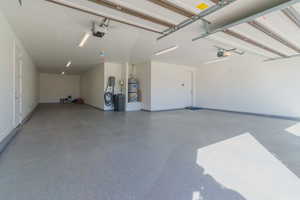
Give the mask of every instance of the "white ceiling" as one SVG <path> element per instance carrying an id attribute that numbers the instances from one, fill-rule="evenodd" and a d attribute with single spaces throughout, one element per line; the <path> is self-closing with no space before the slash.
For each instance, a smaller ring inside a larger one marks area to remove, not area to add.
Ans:
<path id="1" fill-rule="evenodd" d="M 109 33 L 102 39 L 91 37 L 83 48 L 77 47 L 86 31 L 90 30 L 93 21 L 100 21 L 99 17 L 89 15 L 53 4 L 43 0 L 23 0 L 23 6 L 19 7 L 18 0 L 1 0 L 0 9 L 6 16 L 41 71 L 58 73 L 62 71 L 67 62 L 71 59 L 72 65 L 68 73 L 78 73 L 95 64 L 102 62 L 99 52 L 104 51 L 106 56 L 105 60 L 109 62 L 127 62 L 136 63 L 151 59 L 164 62 L 194 66 L 199 66 L 203 63 L 214 58 L 216 53 L 215 45 L 227 47 L 236 47 L 271 58 L 277 56 L 224 34 L 218 33 L 208 38 L 194 42 L 190 40 L 204 32 L 203 27 L 200 21 L 162 40 L 155 41 L 159 35 L 115 22 L 111 22 Z M 285 1 L 283 0 L 239 0 L 221 11 L 206 18 L 217 25 L 228 23 L 246 15 Z M 300 30 L 285 17 L 280 11 L 257 20 L 292 42 L 300 47 Z M 158 6 L 146 0 L 111 0 L 152 15 L 173 23 L 178 23 L 186 18 L 164 8 Z M 60 0 L 91 9 L 102 14 L 108 15 L 162 31 L 165 27 L 151 23 L 93 3 L 83 0 Z M 295 52 L 256 30 L 248 25 L 243 24 L 231 29 L 246 35 L 290 56 Z M 200 2 L 209 0 L 174 0 L 171 1 L 194 12 L 200 12 L 194 7 Z M 153 56 L 154 52 L 174 45 L 179 45 L 180 49 L 161 56 Z M 299 5 L 294 8 L 299 9 Z"/>

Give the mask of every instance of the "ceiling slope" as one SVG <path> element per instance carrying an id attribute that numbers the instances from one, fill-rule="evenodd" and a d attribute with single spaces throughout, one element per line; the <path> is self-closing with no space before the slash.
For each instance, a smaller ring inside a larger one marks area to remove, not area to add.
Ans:
<path id="1" fill-rule="evenodd" d="M 300 41 L 300 28 L 282 12 L 276 12 L 255 20 L 260 26 L 256 28 L 248 24 L 230 29 L 225 33 L 217 33 L 214 40 L 204 39 L 194 43 L 190 39 L 206 31 L 201 23 L 195 23 L 160 41 L 156 41 L 156 37 L 167 27 L 163 24 L 154 22 L 105 6 L 101 6 L 93 2 L 86 0 L 25 0 L 21 8 L 18 1 L 4 0 L 0 2 L 0 9 L 5 15 L 10 23 L 41 70 L 60 73 L 68 61 L 72 60 L 72 66 L 67 73 L 79 73 L 98 63 L 102 62 L 100 55 L 103 51 L 107 62 L 127 62 L 136 63 L 151 59 L 176 64 L 195 66 L 200 66 L 205 62 L 217 56 L 215 45 L 230 48 L 236 47 L 251 53 L 262 55 L 262 59 L 289 56 L 299 51 Z M 186 14 L 152 2 L 152 0 L 108 0 L 116 4 L 120 4 L 127 8 L 166 22 L 172 24 L 179 23 L 190 15 L 200 13 L 195 7 L 195 0 L 167 0 L 177 9 L 185 10 Z M 240 0 L 229 7 L 206 18 L 216 26 L 255 12 L 259 9 L 274 6 L 274 0 Z M 86 32 L 90 31 L 93 21 L 101 21 L 104 16 L 115 20 L 111 22 L 107 35 L 102 39 L 91 37 L 83 49 L 77 46 Z M 175 45 L 179 46 L 178 50 L 159 56 L 154 56 L 155 52 Z M 47 1 L 56 1 L 69 6 L 58 6 Z M 269 35 L 260 30 L 261 27 L 273 33 Z M 299 12 L 299 5 L 292 7 Z M 283 1 L 276 0 L 276 4 Z M 71 9 L 70 5 L 77 7 Z M 85 12 L 79 9 L 88 10 Z"/>

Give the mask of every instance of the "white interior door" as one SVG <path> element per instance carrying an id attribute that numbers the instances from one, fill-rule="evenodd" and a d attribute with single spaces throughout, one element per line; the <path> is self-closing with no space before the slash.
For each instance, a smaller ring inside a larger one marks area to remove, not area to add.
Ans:
<path id="1" fill-rule="evenodd" d="M 191 71 L 186 71 L 185 75 L 184 76 L 185 80 L 184 91 L 185 89 L 184 93 L 186 98 L 185 99 L 185 107 L 193 106 L 193 72 Z"/>
<path id="2" fill-rule="evenodd" d="M 22 54 L 20 49 L 18 45 L 15 42 L 14 47 L 14 122 L 15 126 L 17 126 L 21 123 L 22 119 L 22 67 L 23 63 L 22 58 Z"/>

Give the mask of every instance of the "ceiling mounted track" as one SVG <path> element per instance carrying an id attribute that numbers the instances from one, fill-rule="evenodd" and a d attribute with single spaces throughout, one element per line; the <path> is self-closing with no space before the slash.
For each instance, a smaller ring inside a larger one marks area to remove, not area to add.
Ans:
<path id="1" fill-rule="evenodd" d="M 21 7 L 22 5 L 22 0 L 18 0 L 18 1 L 20 5 Z"/>
<path id="2" fill-rule="evenodd" d="M 108 0 L 87 0 L 93 2 L 99 5 L 107 7 L 129 15 L 134 16 L 153 23 L 168 27 L 172 27 L 176 25 L 164 20 L 157 18 L 139 11 L 133 9 L 122 5 L 120 4 L 115 3 Z"/>
<path id="3" fill-rule="evenodd" d="M 224 34 L 225 32 L 226 34 L 241 40 L 247 43 L 255 46 L 265 50 L 269 52 L 284 58 L 288 57 L 288 56 L 282 53 L 268 47 L 263 44 L 260 43 L 255 41 L 250 38 L 236 32 L 231 30 L 223 30 Z"/>
<path id="4" fill-rule="evenodd" d="M 282 12 L 293 22 L 300 28 L 300 15 L 297 11 L 297 10 L 292 7 L 288 7 L 290 8 L 283 9 Z"/>
<path id="5" fill-rule="evenodd" d="M 212 34 L 223 31 L 229 29 L 233 27 L 241 24 L 250 22 L 258 18 L 266 15 L 275 11 L 278 11 L 293 5 L 293 4 L 298 3 L 300 2 L 300 0 L 290 0 L 286 2 L 276 6 L 263 11 L 251 16 L 245 18 L 234 22 L 220 27 L 213 30 L 209 30 L 209 28 L 205 31 L 207 32 L 191 40 L 194 41 L 195 41 L 199 39 L 204 38 Z"/>
<path id="6" fill-rule="evenodd" d="M 274 39 L 284 45 L 291 49 L 293 49 L 295 52 L 300 53 L 300 48 L 296 46 L 282 37 L 271 30 L 267 28 L 267 27 L 260 23 L 256 21 L 252 21 L 247 23 L 256 29 L 264 33 L 270 37 Z"/>
<path id="7" fill-rule="evenodd" d="M 134 27 L 140 29 L 142 29 L 151 32 L 159 34 L 161 34 L 163 33 L 159 31 L 154 29 L 143 26 L 125 21 L 126 20 L 123 20 L 108 16 L 92 11 L 87 8 L 80 7 L 70 3 L 66 3 L 61 1 L 53 0 L 44 0 L 51 3 L 52 3 L 78 11 L 95 16 L 103 18 L 106 18 L 119 23 Z"/>
<path id="8" fill-rule="evenodd" d="M 259 30 L 263 32 L 274 39 L 294 50 L 297 52 L 300 51 L 298 47 L 292 44 L 277 34 L 273 32 L 266 27 L 254 20 L 257 18 L 265 15 L 271 12 L 284 9 L 282 10 L 284 11 L 288 9 L 289 8 L 285 8 L 299 2 L 300 2 L 299 0 L 293 0 L 292 2 L 290 1 L 270 9 L 264 11 L 255 15 L 249 17 L 228 25 L 223 26 L 223 30 L 222 28 L 217 29 L 214 31 L 209 31 L 209 29 L 208 25 L 206 26 L 207 30 L 206 31 L 208 32 L 201 36 L 193 39 L 193 41 L 195 41 L 201 38 L 203 38 L 220 31 L 226 34 L 243 41 L 251 45 L 253 45 L 269 52 L 281 56 L 278 58 L 273 58 L 266 61 L 290 58 L 292 56 L 288 56 L 270 48 L 245 36 L 228 29 L 232 27 L 246 22 L 250 25 Z M 295 11 L 292 15 L 291 12 L 286 11 L 288 12 L 284 12 L 290 19 L 295 20 Z M 210 0 L 214 3 L 218 3 L 220 1 L 218 0 Z M 300 24 L 299 22 L 299 26 L 300 28 Z"/>
<path id="9" fill-rule="evenodd" d="M 165 8 L 176 13 L 186 17 L 190 18 L 196 15 L 196 14 L 188 10 L 178 6 L 176 4 L 169 2 L 165 0 L 147 0 L 149 1 L 160 6 Z"/>
<path id="10" fill-rule="evenodd" d="M 300 54 L 295 54 L 297 55 L 287 56 L 287 57 L 273 58 L 265 60 L 264 61 L 264 62 L 268 62 L 281 60 L 293 58 L 300 57 Z"/>
<path id="11" fill-rule="evenodd" d="M 157 40 L 159 40 L 170 35 L 195 22 L 199 20 L 201 20 L 205 22 L 206 25 L 207 23 L 207 21 L 203 18 L 227 6 L 236 1 L 237 0 L 221 0 L 215 5 L 210 7 L 198 14 L 190 18 L 183 21 L 177 25 L 164 31 L 163 30 L 164 34 L 163 35 L 157 38 Z"/>

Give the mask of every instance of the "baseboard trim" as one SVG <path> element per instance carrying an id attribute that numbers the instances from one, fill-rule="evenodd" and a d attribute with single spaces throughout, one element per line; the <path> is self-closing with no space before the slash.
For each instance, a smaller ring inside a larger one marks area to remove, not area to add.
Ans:
<path id="1" fill-rule="evenodd" d="M 0 143 L 0 157 L 1 155 L 4 151 L 5 151 L 8 146 L 13 140 L 17 134 L 21 129 L 21 125 L 19 125 L 19 126 L 13 129 Z"/>
<path id="2" fill-rule="evenodd" d="M 107 111 L 103 109 L 89 104 L 83 104 L 87 106 L 88 106 L 97 110 L 103 111 Z"/>
<path id="3" fill-rule="evenodd" d="M 263 117 L 273 118 L 280 119 L 296 121 L 300 121 L 300 117 L 292 117 L 288 116 L 274 115 L 268 114 L 256 113 L 246 112 L 236 111 L 221 109 L 208 108 L 204 107 L 198 107 L 204 110 L 216 111 L 221 112 L 233 113 L 238 114 L 249 115 Z"/>
<path id="4" fill-rule="evenodd" d="M 19 125 L 10 132 L 0 143 L 0 156 L 6 150 L 9 145 L 14 139 L 23 127 L 32 117 L 38 106 L 38 104 L 22 121 Z"/>
<path id="5" fill-rule="evenodd" d="M 300 117 L 294 117 L 286 116 L 274 115 L 257 113 L 245 112 L 228 110 L 224 109 L 219 109 L 204 107 L 196 107 L 202 110 L 206 110 L 222 112 L 233 113 L 237 114 L 250 115 L 255 116 L 272 118 L 288 120 L 296 121 L 300 121 Z M 150 112 L 161 112 L 172 111 L 185 110 L 185 108 L 179 108 L 175 109 L 170 109 L 154 110 L 142 109 L 139 111 Z M 109 110 L 105 110 L 88 104 L 84 104 L 98 110 L 105 111 L 111 111 Z M 126 112 L 128 112 L 127 110 Z"/>
<path id="6" fill-rule="evenodd" d="M 167 109 L 155 110 L 141 109 L 141 111 L 150 112 L 163 112 L 172 111 L 185 110 L 185 108 L 177 108 L 173 109 Z"/>

